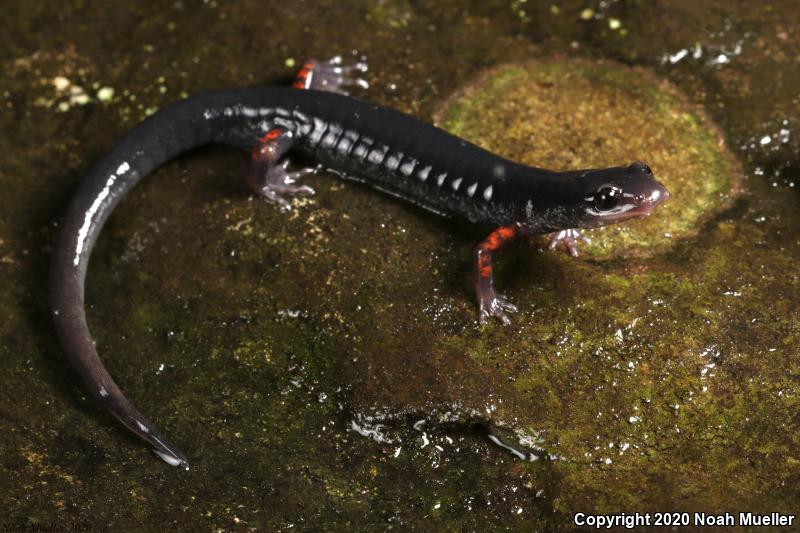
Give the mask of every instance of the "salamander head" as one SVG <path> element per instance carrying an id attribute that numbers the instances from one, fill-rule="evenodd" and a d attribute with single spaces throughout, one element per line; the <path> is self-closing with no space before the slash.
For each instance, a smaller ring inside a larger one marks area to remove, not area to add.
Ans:
<path id="1" fill-rule="evenodd" d="M 669 193 L 665 187 L 653 178 L 653 174 L 649 166 L 642 162 L 636 162 L 618 172 L 614 172 L 609 176 L 607 171 L 599 171 L 597 175 L 587 174 L 584 186 L 585 195 L 582 200 L 582 208 L 584 212 L 585 227 L 600 226 L 649 215 L 658 205 L 669 198 Z"/>
<path id="2" fill-rule="evenodd" d="M 558 207 L 550 212 L 556 214 L 556 220 L 549 220 L 552 229 L 585 228 L 598 227 L 648 215 L 660 204 L 669 198 L 668 190 L 655 179 L 649 166 L 642 162 L 635 162 L 627 167 L 616 167 L 604 169 L 579 171 L 567 173 L 558 176 L 560 183 L 552 182 L 546 194 Z"/>

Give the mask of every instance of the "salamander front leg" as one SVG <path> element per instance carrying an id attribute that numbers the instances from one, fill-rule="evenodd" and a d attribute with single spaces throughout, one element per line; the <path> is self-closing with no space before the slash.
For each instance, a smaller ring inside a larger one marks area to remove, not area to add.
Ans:
<path id="1" fill-rule="evenodd" d="M 548 242 L 548 249 L 552 250 L 559 246 L 563 246 L 570 255 L 574 257 L 578 257 L 578 241 L 588 244 L 592 241 L 576 229 L 567 229 L 552 234 Z"/>
<path id="2" fill-rule="evenodd" d="M 493 270 L 492 261 L 496 253 L 522 233 L 522 227 L 518 224 L 512 224 L 507 226 L 502 226 L 493 231 L 489 236 L 476 246 L 474 253 L 474 263 L 475 285 L 479 303 L 479 320 L 481 324 L 485 324 L 490 316 L 496 317 L 505 325 L 511 324 L 507 313 L 517 312 L 517 307 L 512 304 L 503 296 L 495 292 L 493 285 Z"/>
<path id="3" fill-rule="evenodd" d="M 255 193 L 270 203 L 275 203 L 285 210 L 292 209 L 287 197 L 300 196 L 309 196 L 314 194 L 314 190 L 308 186 L 296 184 L 299 177 L 315 172 L 315 168 L 306 168 L 291 172 L 287 170 L 289 163 L 288 159 L 284 159 L 282 163 L 278 163 L 294 143 L 294 134 L 289 129 L 278 127 L 269 131 L 261 138 L 253 149 L 251 165 L 246 177 L 247 182 Z"/>
<path id="4" fill-rule="evenodd" d="M 354 74 L 368 71 L 367 63 L 363 60 L 351 65 L 344 65 L 341 56 L 336 56 L 327 61 L 307 60 L 297 73 L 292 86 L 299 89 L 311 89 L 348 95 L 347 88 L 352 87 L 359 87 L 366 90 L 369 86 L 367 81 L 361 78 L 352 77 Z"/>

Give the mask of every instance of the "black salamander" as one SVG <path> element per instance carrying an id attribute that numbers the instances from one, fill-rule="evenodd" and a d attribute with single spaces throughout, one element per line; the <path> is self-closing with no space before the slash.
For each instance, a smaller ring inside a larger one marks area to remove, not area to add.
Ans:
<path id="1" fill-rule="evenodd" d="M 365 63 L 345 66 L 338 57 L 326 62 L 305 62 L 292 87 L 248 88 L 202 94 L 168 106 L 129 131 L 87 174 L 74 197 L 62 224 L 54 252 L 50 281 L 51 310 L 61 345 L 93 396 L 134 433 L 146 441 L 169 464 L 188 468 L 188 459 L 127 400 L 99 358 L 87 325 L 84 306 L 84 284 L 91 252 L 110 213 L 130 189 L 159 166 L 193 148 L 213 143 L 253 149 L 253 160 L 246 180 L 257 195 L 288 210 L 290 197 L 315 193 L 311 188 L 296 181 L 314 169 L 288 171 L 286 155 L 290 150 L 303 153 L 343 178 L 358 181 L 436 213 L 496 227 L 474 250 L 474 271 L 481 324 L 493 315 L 505 324 L 516 307 L 493 289 L 492 261 L 498 251 L 519 235 L 555 232 L 549 247 L 561 245 L 577 256 L 577 241 L 583 238 L 575 228 L 590 228 L 644 216 L 669 197 L 665 188 L 655 180 L 649 167 L 641 162 L 613 168 L 558 172 L 524 166 L 503 158 L 405 114 L 347 96 L 345 89 L 352 86 L 366 87 L 366 82 L 351 75 L 367 69 Z"/>

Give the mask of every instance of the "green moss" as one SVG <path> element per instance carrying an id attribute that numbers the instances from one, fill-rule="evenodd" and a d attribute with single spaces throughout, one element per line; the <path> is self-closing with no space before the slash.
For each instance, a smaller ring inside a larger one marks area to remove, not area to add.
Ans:
<path id="1" fill-rule="evenodd" d="M 367 20 L 376 24 L 396 29 L 408 27 L 409 23 L 414 15 L 414 10 L 409 2 L 405 0 L 370 0 L 365 3 Z"/>

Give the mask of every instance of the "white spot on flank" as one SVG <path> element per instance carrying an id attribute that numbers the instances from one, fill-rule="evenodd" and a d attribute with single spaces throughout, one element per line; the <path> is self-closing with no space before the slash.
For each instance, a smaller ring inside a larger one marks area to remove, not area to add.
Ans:
<path id="1" fill-rule="evenodd" d="M 396 154 L 392 154 L 386 157 L 384 162 L 384 166 L 392 170 L 397 169 L 400 161 L 400 157 Z"/>
<path id="2" fill-rule="evenodd" d="M 533 205 L 532 200 L 528 200 L 526 204 L 525 213 L 526 211 L 526 217 L 531 220 L 533 213 Z"/>
<path id="3" fill-rule="evenodd" d="M 454 191 L 458 191 L 459 188 L 462 181 L 462 178 L 458 178 L 451 183 L 451 185 Z"/>
<path id="4" fill-rule="evenodd" d="M 492 197 L 493 189 L 492 185 L 490 185 L 483 191 L 483 196 L 486 201 L 490 201 Z"/>
<path id="5" fill-rule="evenodd" d="M 417 164 L 417 161 L 412 159 L 412 160 L 402 163 L 399 168 L 401 173 L 406 176 L 410 176 L 414 169 Z"/>
<path id="6" fill-rule="evenodd" d="M 352 148 L 353 144 L 353 137 L 345 133 L 338 141 L 336 145 L 336 149 L 344 154 L 348 154 Z"/>
<path id="7" fill-rule="evenodd" d="M 117 168 L 116 173 L 119 177 L 120 176 L 130 170 L 130 166 L 128 162 L 124 162 Z"/>
<path id="8" fill-rule="evenodd" d="M 447 173 L 442 173 L 437 176 L 437 184 L 438 186 L 442 186 L 447 176 Z"/>
<path id="9" fill-rule="evenodd" d="M 105 388 L 101 386 L 99 390 L 99 394 L 103 397 L 105 397 L 109 395 L 109 394 Z"/>
<path id="10" fill-rule="evenodd" d="M 474 196 L 474 194 L 477 188 L 478 184 L 477 181 L 467 188 L 467 193 L 470 197 Z"/>
<path id="11" fill-rule="evenodd" d="M 418 179 L 423 182 L 426 181 L 432 168 L 431 166 L 426 166 L 421 169 L 420 170 L 417 175 Z"/>
<path id="12" fill-rule="evenodd" d="M 382 145 L 378 145 L 373 147 L 368 156 L 368 161 L 376 165 L 382 164 L 389 149 L 388 146 Z"/>
<path id="13" fill-rule="evenodd" d="M 149 433 L 149 429 L 143 424 L 140 421 L 136 420 L 136 423 L 141 431 L 145 433 Z"/>

